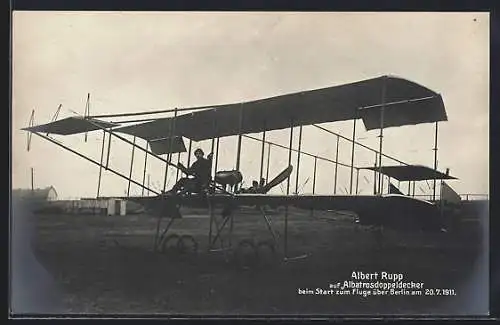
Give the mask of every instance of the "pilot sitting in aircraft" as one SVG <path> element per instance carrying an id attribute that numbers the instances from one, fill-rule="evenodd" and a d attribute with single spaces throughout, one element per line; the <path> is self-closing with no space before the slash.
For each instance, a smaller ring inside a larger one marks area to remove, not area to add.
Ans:
<path id="1" fill-rule="evenodd" d="M 241 189 L 241 193 L 258 193 L 259 191 L 259 184 L 255 179 L 252 183 L 252 186 L 246 189 Z"/>
<path id="2" fill-rule="evenodd" d="M 195 150 L 194 154 L 197 159 L 188 169 L 183 164 L 179 162 L 178 166 L 182 171 L 188 175 L 188 177 L 184 177 L 178 180 L 171 190 L 166 192 L 166 194 L 176 194 L 180 191 L 200 192 L 202 188 L 208 184 L 210 180 L 212 161 L 213 154 L 211 153 L 204 159 L 204 153 L 202 149 L 199 148 Z M 189 176 L 194 176 L 190 179 Z"/>

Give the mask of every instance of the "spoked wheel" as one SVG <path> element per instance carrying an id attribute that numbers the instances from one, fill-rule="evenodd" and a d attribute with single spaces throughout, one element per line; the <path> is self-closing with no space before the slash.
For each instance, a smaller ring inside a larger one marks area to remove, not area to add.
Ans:
<path id="1" fill-rule="evenodd" d="M 198 249 L 198 244 L 192 235 L 182 235 L 182 236 L 178 238 L 177 245 L 177 249 L 179 253 L 184 254 L 192 254 L 197 253 Z"/>
<path id="2" fill-rule="evenodd" d="M 271 266 L 276 263 L 276 250 L 275 243 L 271 240 L 267 240 L 265 241 L 259 241 L 256 246 L 257 250 L 258 260 L 258 265 L 262 267 L 266 267 Z"/>
<path id="3" fill-rule="evenodd" d="M 161 252 L 169 254 L 178 252 L 178 245 L 180 238 L 181 237 L 177 234 L 172 234 L 163 239 L 161 246 Z"/>
<path id="4" fill-rule="evenodd" d="M 251 241 L 250 239 L 240 241 L 237 247 L 234 252 L 234 259 L 236 266 L 245 269 L 251 268 L 251 267 L 255 266 L 258 259 L 257 248 L 252 239 Z"/>

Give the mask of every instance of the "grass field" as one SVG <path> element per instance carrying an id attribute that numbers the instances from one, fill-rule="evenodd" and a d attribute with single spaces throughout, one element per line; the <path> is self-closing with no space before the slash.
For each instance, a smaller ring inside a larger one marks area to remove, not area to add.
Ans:
<path id="1" fill-rule="evenodd" d="M 435 314 L 458 315 L 480 313 L 484 311 L 476 295 L 487 289 L 482 282 L 474 282 L 480 254 L 484 251 L 483 238 L 478 227 L 467 226 L 457 231 L 444 234 L 407 234 L 386 230 L 381 234 L 355 225 L 349 218 L 325 212 L 316 212 L 313 218 L 308 211 L 290 210 L 288 229 L 288 256 L 308 254 L 307 258 L 283 262 L 283 242 L 284 216 L 279 214 L 272 215 L 273 224 L 282 237 L 275 256 L 262 255 L 261 263 L 250 268 L 242 268 L 235 264 L 231 252 L 207 252 L 209 219 L 200 211 L 182 211 L 190 217 L 176 221 L 172 229 L 172 233 L 193 235 L 199 245 L 198 253 L 182 254 L 152 252 L 157 218 L 146 215 L 112 216 L 70 215 L 34 215 L 19 207 L 13 217 L 26 220 L 18 228 L 15 254 L 29 243 L 34 257 L 46 272 L 48 280 L 35 280 L 32 273 L 24 276 L 32 279 L 33 287 L 24 281 L 24 291 L 37 286 L 39 300 L 49 301 L 58 313 L 111 313 L 126 314 L 159 313 L 173 315 L 260 315 L 264 314 L 285 315 L 321 314 L 325 315 L 400 314 Z M 405 281 L 424 282 L 424 288 L 455 289 L 456 296 L 423 296 L 299 295 L 298 288 L 329 288 L 329 284 L 350 280 L 352 271 L 401 273 Z M 243 211 L 235 215 L 232 242 L 236 244 L 243 239 L 266 240 L 271 238 L 262 217 L 252 211 Z M 12 270 L 19 278 L 27 272 L 17 268 Z M 50 283 L 49 289 L 41 285 L 44 281 Z M 48 289 L 53 295 L 43 294 Z"/>

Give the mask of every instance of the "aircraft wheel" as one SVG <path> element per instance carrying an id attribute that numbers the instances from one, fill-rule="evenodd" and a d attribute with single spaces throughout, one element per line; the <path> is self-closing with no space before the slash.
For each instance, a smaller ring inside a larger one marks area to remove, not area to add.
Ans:
<path id="1" fill-rule="evenodd" d="M 180 236 L 177 234 L 171 234 L 163 239 L 161 246 L 161 252 L 164 253 L 172 253 L 177 251 L 179 246 Z"/>
<path id="2" fill-rule="evenodd" d="M 192 235 L 183 235 L 178 239 L 177 244 L 177 248 L 179 252 L 183 254 L 188 253 L 197 253 L 198 248 L 198 244 Z"/>
<path id="3" fill-rule="evenodd" d="M 240 241 L 235 251 L 234 258 L 237 266 L 246 269 L 250 268 L 255 265 L 258 258 L 257 249 L 253 241 L 254 240 L 247 240 L 249 239 Z"/>
<path id="4" fill-rule="evenodd" d="M 258 261 L 260 266 L 269 266 L 273 265 L 276 260 L 276 253 L 275 244 L 273 241 L 269 240 L 267 241 L 260 241 L 257 243 L 257 247 Z"/>

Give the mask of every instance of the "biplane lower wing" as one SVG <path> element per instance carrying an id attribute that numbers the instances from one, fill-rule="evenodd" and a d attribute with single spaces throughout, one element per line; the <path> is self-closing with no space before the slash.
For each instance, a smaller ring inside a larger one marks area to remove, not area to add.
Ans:
<path id="1" fill-rule="evenodd" d="M 176 210 L 177 206 L 185 206 L 201 208 L 218 207 L 236 208 L 240 206 L 269 206 L 273 207 L 284 206 L 291 206 L 306 210 L 334 210 L 353 211 L 357 216 L 360 224 L 386 227 L 403 230 L 441 231 L 442 226 L 438 207 L 430 202 L 402 195 L 370 196 L 350 196 L 302 195 L 278 195 L 256 194 L 214 194 L 206 196 L 161 196 L 151 197 L 133 197 L 125 198 L 141 204 L 148 209 L 167 212 Z"/>
<path id="2" fill-rule="evenodd" d="M 383 196 L 310 196 L 299 199 L 291 205 L 303 209 L 326 210 L 344 210 L 354 212 L 358 217 L 360 224 L 378 226 L 384 226 L 400 230 L 442 231 L 443 227 L 440 211 L 436 205 L 430 202 L 403 195 L 393 194 Z"/>

